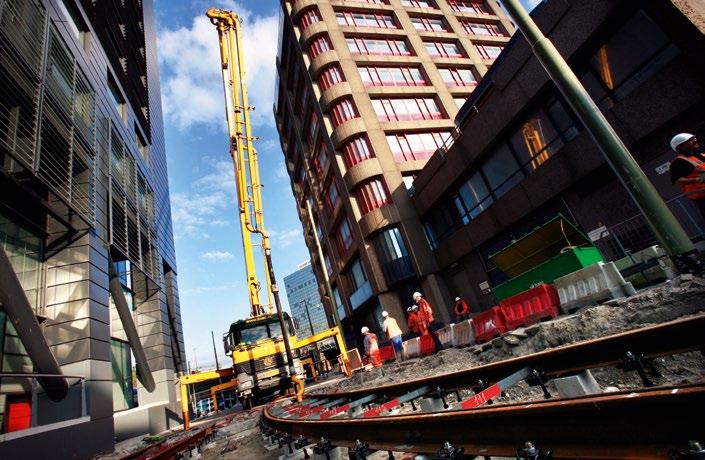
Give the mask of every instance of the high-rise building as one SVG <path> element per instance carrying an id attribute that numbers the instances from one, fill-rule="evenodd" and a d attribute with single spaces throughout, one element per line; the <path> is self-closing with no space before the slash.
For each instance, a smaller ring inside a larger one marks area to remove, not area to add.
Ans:
<path id="1" fill-rule="evenodd" d="M 308 261 L 299 265 L 297 271 L 285 277 L 284 282 L 288 301 L 292 315 L 297 325 L 297 337 L 304 338 L 319 333 L 329 328 L 329 324 L 325 309 L 321 300 L 317 281 L 310 262 Z"/>
<path id="2" fill-rule="evenodd" d="M 114 439 L 163 430 L 178 412 L 175 375 L 184 370 L 185 359 L 179 304 L 163 130 L 153 2 L 148 0 L 0 0 L 0 458 L 58 458 L 85 458 L 113 448 Z M 22 374 L 49 373 L 53 375 L 35 380 Z M 120 283 L 108 282 L 112 270 Z M 110 283 L 120 302 L 113 302 Z"/>
<path id="3" fill-rule="evenodd" d="M 305 237 L 320 281 L 324 279 L 323 266 L 331 280 L 332 294 L 348 341 L 354 344 L 363 325 L 379 330 L 383 310 L 402 320 L 416 290 L 421 291 L 434 306 L 441 321 L 449 319 L 450 294 L 437 276 L 436 262 L 409 197 L 414 176 L 451 135 L 454 128 L 453 117 L 507 43 L 514 28 L 496 0 L 372 0 L 353 2 L 334 0 L 282 0 L 277 89 L 274 111 L 287 167 L 305 231 Z M 322 262 L 319 258 L 315 237 L 321 241 Z"/>

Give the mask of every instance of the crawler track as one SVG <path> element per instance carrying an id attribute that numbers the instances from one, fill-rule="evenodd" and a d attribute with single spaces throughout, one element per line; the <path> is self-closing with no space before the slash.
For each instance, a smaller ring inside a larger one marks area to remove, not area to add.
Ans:
<path id="1" fill-rule="evenodd" d="M 586 369 L 624 364 L 625 355 L 648 358 L 705 349 L 705 315 L 701 315 L 486 365 L 459 372 L 391 385 L 337 393 L 309 395 L 299 404 L 274 403 L 265 409 L 262 422 L 270 429 L 311 440 L 328 439 L 332 445 L 352 447 L 357 439 L 369 444 L 370 449 L 424 453 L 437 453 L 445 441 L 465 449 L 465 454 L 480 455 L 513 456 L 526 441 L 553 450 L 553 458 L 666 458 L 670 449 L 684 449 L 690 439 L 705 439 L 705 427 L 699 414 L 705 406 L 705 385 L 647 388 L 636 391 L 603 394 L 569 399 L 549 399 L 524 403 L 483 406 L 486 401 L 498 395 L 508 386 L 524 378 L 542 376 L 548 379 Z M 418 403 L 421 398 L 442 398 L 446 409 L 438 406 L 423 412 Z M 475 388 L 475 396 L 461 396 L 480 379 L 493 384 Z M 396 413 L 405 403 L 405 414 Z"/>

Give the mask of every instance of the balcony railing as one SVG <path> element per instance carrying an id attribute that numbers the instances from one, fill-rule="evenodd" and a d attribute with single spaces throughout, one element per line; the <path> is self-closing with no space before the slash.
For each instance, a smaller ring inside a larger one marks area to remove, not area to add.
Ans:
<path id="1" fill-rule="evenodd" d="M 388 262 L 382 263 L 382 268 L 385 279 L 389 285 L 393 285 L 401 281 L 415 276 L 413 265 L 409 256 L 404 256 Z"/>

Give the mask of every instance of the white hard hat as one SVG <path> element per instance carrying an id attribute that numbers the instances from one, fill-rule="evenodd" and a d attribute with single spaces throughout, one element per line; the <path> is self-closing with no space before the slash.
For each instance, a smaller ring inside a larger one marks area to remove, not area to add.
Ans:
<path id="1" fill-rule="evenodd" d="M 412 297 L 414 298 L 412 299 L 416 299 L 422 297 L 422 294 L 419 292 L 414 292 Z"/>
<path id="2" fill-rule="evenodd" d="M 368 332 L 369 332 L 369 328 L 365 326 L 361 328 L 361 333 L 364 334 Z"/>
<path id="3" fill-rule="evenodd" d="M 670 142 L 670 146 L 671 146 L 673 150 L 677 150 L 677 147 L 684 143 L 688 141 L 692 138 L 695 137 L 693 134 L 687 133 L 679 133 L 672 138 Z"/>
<path id="4" fill-rule="evenodd" d="M 410 308 L 412 308 L 412 310 L 417 310 L 419 309 L 418 305 L 414 305 Z"/>
<path id="5" fill-rule="evenodd" d="M 455 300 L 456 302 L 461 300 L 460 297 L 456 297 Z"/>
<path id="6" fill-rule="evenodd" d="M 388 317 L 388 313 L 387 311 L 383 311 L 382 314 L 382 315 L 384 318 Z"/>

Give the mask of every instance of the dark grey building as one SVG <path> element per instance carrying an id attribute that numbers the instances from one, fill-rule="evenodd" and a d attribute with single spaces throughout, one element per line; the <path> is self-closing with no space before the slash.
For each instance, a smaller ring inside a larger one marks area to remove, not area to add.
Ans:
<path id="1" fill-rule="evenodd" d="M 329 324 L 325 309 L 319 293 L 318 283 L 310 261 L 298 265 L 298 270 L 284 277 L 284 283 L 288 301 L 292 315 L 297 325 L 297 337 L 300 339 L 319 333 L 329 328 Z"/>
<path id="2" fill-rule="evenodd" d="M 590 137 L 531 52 L 525 38 L 517 33 L 456 116 L 455 143 L 433 155 L 414 182 L 415 195 L 412 200 L 443 278 L 453 295 L 465 296 L 475 312 L 497 303 L 491 289 L 508 278 L 488 257 L 560 213 L 592 238 L 606 260 L 620 259 L 629 251 L 637 251 L 658 242 Z M 633 2 L 610 0 L 548 0 L 531 14 L 563 55 L 693 240 L 701 242 L 705 226 L 695 206 L 669 181 L 668 164 L 675 157 L 669 146 L 670 137 L 682 131 L 705 135 L 702 107 L 705 100 L 705 45 L 702 3 L 696 0 Z"/>
<path id="3" fill-rule="evenodd" d="M 7 256 L 48 345 L 47 353 L 30 352 L 29 337 L 11 325 L 12 316 L 23 308 L 0 301 L 0 458 L 84 458 L 112 448 L 115 438 L 162 430 L 178 419 L 176 379 L 185 361 L 170 210 L 157 57 L 154 9 L 152 0 L 0 0 L 0 245 Z M 36 372 L 41 355 L 54 357 L 68 385 L 68 394 L 53 403 L 44 383 L 6 374 Z M 109 291 L 109 266 L 114 263 L 129 311 L 121 321 Z M 125 330 L 136 330 L 140 340 L 130 341 Z M 139 381 L 154 382 L 154 391 L 148 392 Z M 9 272 L 1 274 L 10 288 L 14 279 Z M 133 377 L 133 365 L 141 363 L 143 372 Z"/>

